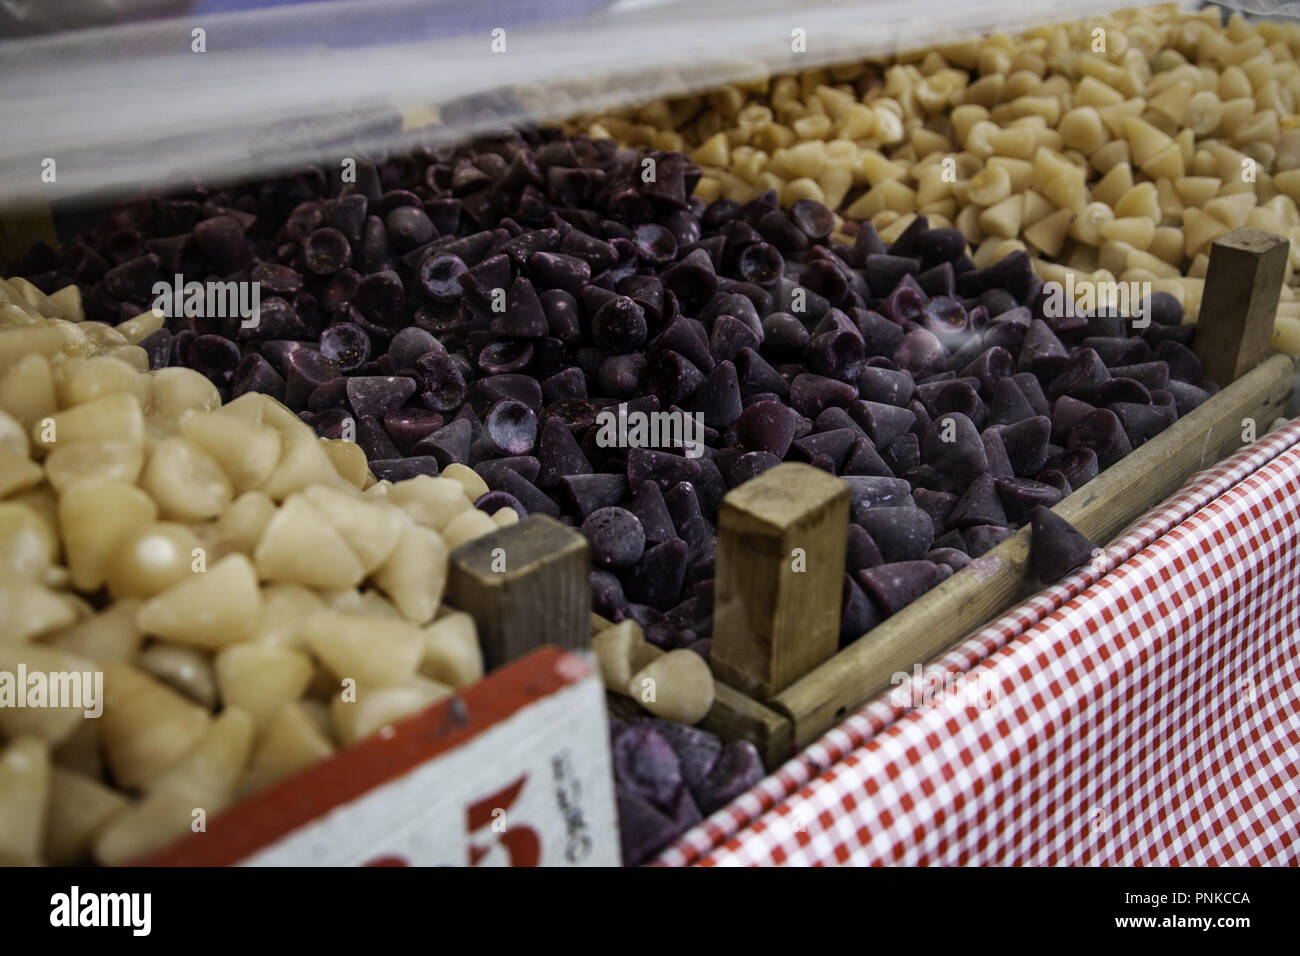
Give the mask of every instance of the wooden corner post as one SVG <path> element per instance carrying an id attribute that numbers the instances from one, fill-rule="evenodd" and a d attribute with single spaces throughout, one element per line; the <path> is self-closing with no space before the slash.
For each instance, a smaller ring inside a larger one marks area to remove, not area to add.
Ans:
<path id="1" fill-rule="evenodd" d="M 807 464 L 781 463 L 726 494 L 719 515 L 713 640 L 710 657 L 717 678 L 743 692 L 765 701 L 835 654 L 838 648 L 849 513 L 849 486 L 841 480 Z"/>
<path id="2" fill-rule="evenodd" d="M 1194 343 L 1195 350 L 1203 363 L 1205 378 L 1224 388 L 1255 367 L 1267 357 L 1289 249 L 1288 240 L 1259 230 L 1242 227 L 1212 242 Z"/>
<path id="3" fill-rule="evenodd" d="M 531 515 L 522 521 L 462 545 L 451 553 L 447 597 L 453 606 L 474 616 L 488 670 L 508 663 L 540 645 L 549 644 L 572 650 L 591 647 L 591 599 L 588 545 L 581 534 L 544 515 Z"/>

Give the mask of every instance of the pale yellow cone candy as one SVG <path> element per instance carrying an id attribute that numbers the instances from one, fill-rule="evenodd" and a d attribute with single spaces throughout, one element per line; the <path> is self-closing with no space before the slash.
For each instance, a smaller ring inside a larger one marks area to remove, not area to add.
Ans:
<path id="1" fill-rule="evenodd" d="M 330 705 L 336 732 L 342 744 L 347 745 L 428 707 L 452 694 L 452 688 L 426 678 L 414 678 L 402 685 L 369 688 L 359 685 L 356 702 L 349 702 L 338 696 Z"/>
<path id="2" fill-rule="evenodd" d="M 43 838 L 50 792 L 50 765 L 48 747 L 44 742 L 32 737 L 21 737 L 0 748 L 0 865 L 36 865 L 41 862 Z"/>
<path id="3" fill-rule="evenodd" d="M 209 653 L 193 648 L 156 640 L 139 655 L 137 663 L 140 668 L 209 710 L 216 706 L 218 695 L 212 662 Z"/>
<path id="4" fill-rule="evenodd" d="M 626 695 L 630 693 L 636 653 L 644 639 L 640 626 L 636 622 L 629 619 L 599 631 L 592 639 L 592 647 L 597 659 L 603 683 L 610 690 Z"/>
<path id="5" fill-rule="evenodd" d="M 23 642 L 71 624 L 78 616 L 73 604 L 58 592 L 30 579 L 0 579 L 0 642 Z"/>
<path id="6" fill-rule="evenodd" d="M 58 557 L 59 544 L 53 528 L 34 508 L 19 502 L 0 502 L 0 576 L 40 578 Z"/>
<path id="7" fill-rule="evenodd" d="M 192 575 L 201 543 L 189 526 L 175 522 L 148 522 L 128 531 L 116 542 L 113 561 L 106 563 L 105 576 L 109 592 L 115 597 L 129 597 L 150 598 Z"/>
<path id="8" fill-rule="evenodd" d="M 438 532 L 443 532 L 454 519 L 472 509 L 472 504 L 466 494 L 464 482 L 441 476 L 437 477 L 422 475 L 394 485 L 387 495 L 388 499 L 400 507 L 415 521 Z"/>
<path id="9" fill-rule="evenodd" d="M 387 560 L 397 546 L 403 530 L 408 523 L 397 509 L 358 492 L 314 484 L 302 492 L 303 498 L 316 507 L 352 550 L 367 575 Z"/>
<path id="10" fill-rule="evenodd" d="M 139 600 L 117 600 L 108 607 L 55 632 L 42 640 L 45 645 L 63 649 L 99 662 L 112 661 L 129 662 L 135 658 L 144 636 L 136 621 L 140 604 Z"/>
<path id="11" fill-rule="evenodd" d="M 403 683 L 413 676 L 424 652 L 424 642 L 418 628 L 408 622 L 399 620 L 377 620 L 371 617 L 324 610 L 315 614 L 303 624 L 302 634 L 308 648 L 338 679 L 351 679 L 374 686 L 380 686 Z"/>
<path id="12" fill-rule="evenodd" d="M 293 495 L 284 502 L 269 523 L 253 555 L 261 580 L 301 584 L 321 588 L 336 588 L 349 587 L 359 583 L 364 575 L 363 566 L 344 538 L 324 515 L 302 495 Z"/>
<path id="13" fill-rule="evenodd" d="M 130 801 L 93 777 L 55 764 L 51 769 L 49 815 L 47 826 L 45 855 L 48 862 L 57 866 L 73 865 L 83 862 L 96 835 L 106 824 L 130 805 Z"/>
<path id="14" fill-rule="evenodd" d="M 386 562 L 373 573 L 372 580 L 389 597 L 408 620 L 421 625 L 431 620 L 442 598 L 447 579 L 449 547 L 436 531 L 410 523 L 403 531 L 396 547 Z"/>
<path id="15" fill-rule="evenodd" d="M 239 786 L 239 794 L 244 795 L 254 793 L 331 755 L 335 748 L 305 707 L 299 701 L 282 704 L 273 716 Z"/>
<path id="16" fill-rule="evenodd" d="M 203 572 L 193 573 L 145 603 L 138 612 L 137 623 L 144 633 L 195 646 L 213 648 L 252 638 L 256 632 L 261 600 L 256 576 L 251 563 L 245 555 L 231 554 Z"/>
<path id="17" fill-rule="evenodd" d="M 707 714 L 714 701 L 714 686 L 711 670 L 702 657 L 691 650 L 679 649 L 664 654 L 635 673 L 628 685 L 629 696 L 657 717 L 688 724 L 695 724 Z"/>
<path id="18" fill-rule="evenodd" d="M 179 760 L 203 738 L 211 721 L 206 709 L 189 701 L 179 693 L 134 667 L 116 662 L 103 663 L 105 695 L 104 715 L 98 720 L 109 766 L 118 785 L 133 787 L 160 774 Z"/>
<path id="19" fill-rule="evenodd" d="M 484 665 L 475 622 L 471 616 L 463 612 L 453 612 L 443 616 L 423 629 L 425 644 L 420 671 L 426 676 L 454 688 L 460 688 L 472 684 L 483 676 Z"/>
<path id="20" fill-rule="evenodd" d="M 61 649 L 32 644 L 0 644 L 0 674 L 8 674 L 15 681 L 21 665 L 29 679 L 26 687 L 14 686 L 15 692 L 25 695 L 26 706 L 18 707 L 11 701 L 0 707 L 0 732 L 8 739 L 30 736 L 43 740 L 53 748 L 67 740 L 94 709 L 103 705 L 101 678 L 97 690 L 95 674 L 100 669 L 94 661 Z M 36 674 L 40 678 L 36 684 L 31 683 Z"/>
<path id="21" fill-rule="evenodd" d="M 297 701 L 309 685 L 313 672 L 312 661 L 306 654 L 286 647 L 252 643 L 241 643 L 224 648 L 216 655 L 215 670 L 222 702 L 228 707 L 236 707 L 248 714 L 259 732 L 264 729 L 284 704 Z"/>

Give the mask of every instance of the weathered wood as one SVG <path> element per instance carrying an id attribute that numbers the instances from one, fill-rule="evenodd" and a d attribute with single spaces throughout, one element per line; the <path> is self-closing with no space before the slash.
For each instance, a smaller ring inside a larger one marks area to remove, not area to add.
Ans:
<path id="1" fill-rule="evenodd" d="M 42 241 L 55 248 L 60 246 L 49 203 L 39 199 L 19 207 L 0 211 L 0 271 L 8 275 L 13 265 L 23 257 L 37 241 Z"/>
<path id="2" fill-rule="evenodd" d="M 805 747 L 850 712 L 890 685 L 892 675 L 934 658 L 1034 590 L 1026 579 L 1030 532 L 1027 526 L 777 695 L 769 704 L 792 720 L 795 747 Z M 1283 409 L 1291 391 L 1294 360 L 1277 354 L 1058 504 L 1054 509 L 1094 542 L 1107 543 L 1135 519 L 1176 491 L 1191 474 L 1208 466 L 1243 444 L 1244 420 L 1251 419 L 1259 435 Z"/>
<path id="3" fill-rule="evenodd" d="M 1259 230 L 1242 227 L 1212 242 L 1194 343 L 1194 347 L 1203 364 L 1205 378 L 1225 387 L 1256 366 L 1269 354 L 1274 321 L 1289 250 L 1288 240 Z"/>
<path id="4" fill-rule="evenodd" d="M 731 490 L 724 498 L 719 517 L 716 562 L 716 589 L 711 661 L 718 679 L 759 700 L 770 697 L 835 653 L 838 643 L 849 506 L 849 485 L 813 466 L 786 462 Z"/>
<path id="5" fill-rule="evenodd" d="M 474 616 L 487 668 L 498 667 L 545 643 L 569 649 L 589 649 L 592 629 L 588 547 L 583 535 L 544 515 L 532 515 L 515 524 L 458 547 L 451 555 L 447 591 L 448 603 Z"/>

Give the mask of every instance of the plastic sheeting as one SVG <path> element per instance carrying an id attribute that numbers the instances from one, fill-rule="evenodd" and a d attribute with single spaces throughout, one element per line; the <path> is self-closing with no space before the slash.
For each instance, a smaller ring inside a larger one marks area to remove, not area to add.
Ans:
<path id="1" fill-rule="evenodd" d="M 795 70 L 1098 14 L 1134 3 L 1051 0 L 954 3 L 950 0 L 819 0 L 802 6 L 783 0 L 485 0 L 468 5 L 462 0 L 336 0 L 208 15 L 200 14 L 0 41 L 0 205 L 16 205 L 33 198 L 52 200 L 99 198 L 176 179 L 230 180 L 361 153 L 408 148 L 424 141 L 449 142 L 505 124 L 570 116 L 737 81 L 766 71 Z M 416 132 L 409 128 L 416 112 L 438 125 Z"/>

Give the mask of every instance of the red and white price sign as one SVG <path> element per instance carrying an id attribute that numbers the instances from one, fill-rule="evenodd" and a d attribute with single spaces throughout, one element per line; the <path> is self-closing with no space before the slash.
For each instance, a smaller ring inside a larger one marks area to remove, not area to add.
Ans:
<path id="1" fill-rule="evenodd" d="M 603 685 L 586 662 L 557 648 L 543 647 L 495 672 L 458 694 L 244 801 L 210 821 L 207 832 L 193 835 L 143 863 L 147 865 L 618 866 L 620 859 Z"/>

